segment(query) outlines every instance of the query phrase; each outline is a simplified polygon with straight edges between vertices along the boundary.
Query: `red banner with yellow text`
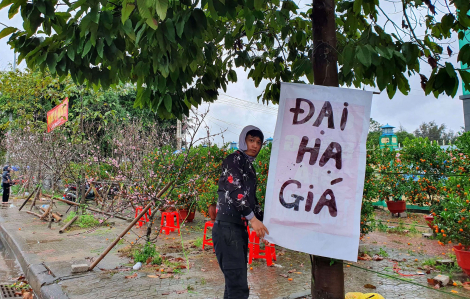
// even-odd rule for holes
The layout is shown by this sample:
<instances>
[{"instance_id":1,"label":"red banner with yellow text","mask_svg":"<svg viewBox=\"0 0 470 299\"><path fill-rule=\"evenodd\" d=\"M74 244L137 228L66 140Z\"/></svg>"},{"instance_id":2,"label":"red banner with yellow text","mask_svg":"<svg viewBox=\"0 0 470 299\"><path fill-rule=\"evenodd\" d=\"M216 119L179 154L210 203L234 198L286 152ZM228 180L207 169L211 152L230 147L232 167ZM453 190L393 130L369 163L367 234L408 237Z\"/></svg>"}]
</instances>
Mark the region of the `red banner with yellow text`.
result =
<instances>
[{"instance_id":1,"label":"red banner with yellow text","mask_svg":"<svg viewBox=\"0 0 470 299\"><path fill-rule=\"evenodd\" d=\"M68 119L68 114L69 102L68 98L65 98L64 101L49 111L47 113L47 132L51 132L53 130L57 127L65 123Z\"/></svg>"}]
</instances>

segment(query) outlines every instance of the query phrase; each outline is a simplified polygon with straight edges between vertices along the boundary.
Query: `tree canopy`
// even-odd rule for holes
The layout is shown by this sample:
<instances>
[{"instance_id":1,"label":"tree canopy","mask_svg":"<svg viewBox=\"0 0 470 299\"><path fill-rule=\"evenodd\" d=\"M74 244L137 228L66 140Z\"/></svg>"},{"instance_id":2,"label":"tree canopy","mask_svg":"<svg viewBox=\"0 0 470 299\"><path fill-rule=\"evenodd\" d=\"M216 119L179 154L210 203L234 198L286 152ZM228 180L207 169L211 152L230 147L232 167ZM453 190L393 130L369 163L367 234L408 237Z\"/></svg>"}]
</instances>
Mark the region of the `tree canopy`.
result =
<instances>
[{"instance_id":1,"label":"tree canopy","mask_svg":"<svg viewBox=\"0 0 470 299\"><path fill-rule=\"evenodd\" d=\"M74 2L54 0L2 0L0 9L9 7L9 18L20 12L24 28L5 27L0 33L0 38L9 36L9 44L20 54L19 60L25 60L29 67L37 66L63 78L70 73L75 83L104 88L121 83L134 83L137 89L136 106L149 108L164 117L188 115L191 106L198 106L203 101L211 102L217 98L219 89L225 89L228 83L238 80L234 68L239 67L245 68L257 87L263 78L270 81L260 98L264 101L278 102L281 82L314 82L311 59L313 52L311 7L299 9L294 0L263 0L131 0L78 0ZM385 1L374 0L337 1L336 6L337 46L324 52L325 57L338 54L339 84L354 87L373 86L386 91L391 99L399 89L405 96L410 91L409 76L420 74L422 88L427 94L455 96L459 85L459 75L470 90L470 73L455 67L444 59L458 54L458 61L468 65L470 61L470 45L465 45L458 53L444 44L454 32L462 40L470 25L469 0L453 0L443 13L430 0L410 0L400 2L403 21L401 25L394 22L383 8ZM422 64L429 64L433 69L427 74L422 72ZM416 26L423 26L424 34L415 34ZM386 18L385 24L379 24L379 18Z\"/></svg>"},{"instance_id":2,"label":"tree canopy","mask_svg":"<svg viewBox=\"0 0 470 299\"><path fill-rule=\"evenodd\" d=\"M453 130L447 130L446 124L437 125L435 121L431 121L427 123L423 122L414 132L414 135L417 137L427 138L431 141L440 141L444 140L448 142L454 142L458 136L454 134Z\"/></svg>"}]
</instances>

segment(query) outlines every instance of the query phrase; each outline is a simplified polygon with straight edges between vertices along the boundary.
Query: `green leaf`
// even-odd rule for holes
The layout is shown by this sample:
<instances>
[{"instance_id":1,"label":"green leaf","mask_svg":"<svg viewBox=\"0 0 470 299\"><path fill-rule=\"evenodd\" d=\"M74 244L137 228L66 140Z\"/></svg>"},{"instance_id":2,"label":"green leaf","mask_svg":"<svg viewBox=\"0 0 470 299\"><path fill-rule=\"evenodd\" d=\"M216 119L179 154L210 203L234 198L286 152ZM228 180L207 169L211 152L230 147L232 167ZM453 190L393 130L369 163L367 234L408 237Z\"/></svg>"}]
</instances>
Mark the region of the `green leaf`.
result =
<instances>
[{"instance_id":1,"label":"green leaf","mask_svg":"<svg viewBox=\"0 0 470 299\"><path fill-rule=\"evenodd\" d=\"M353 10L356 14L356 15L361 13L362 4L362 0L354 0L353 9Z\"/></svg>"},{"instance_id":2,"label":"green leaf","mask_svg":"<svg viewBox=\"0 0 470 299\"><path fill-rule=\"evenodd\" d=\"M447 62L445 64L445 68L448 74L451 78L455 78L457 77L456 74L455 70L452 64Z\"/></svg>"},{"instance_id":3,"label":"green leaf","mask_svg":"<svg viewBox=\"0 0 470 299\"><path fill-rule=\"evenodd\" d=\"M146 19L148 18L152 18L152 15L149 9L146 4L146 1L144 0L137 0L138 9L140 14L142 18Z\"/></svg>"},{"instance_id":4,"label":"green leaf","mask_svg":"<svg viewBox=\"0 0 470 299\"><path fill-rule=\"evenodd\" d=\"M17 14L20 7L22 1L15 1L10 7L10 8L8 12L8 18L11 19Z\"/></svg>"},{"instance_id":5,"label":"green leaf","mask_svg":"<svg viewBox=\"0 0 470 299\"><path fill-rule=\"evenodd\" d=\"M89 41L85 44L84 49L82 53L82 57L81 55L82 59L85 55L87 55L91 48L92 47L91 40L87 40Z\"/></svg>"},{"instance_id":6,"label":"green leaf","mask_svg":"<svg viewBox=\"0 0 470 299\"><path fill-rule=\"evenodd\" d=\"M254 5L255 9L260 10L263 8L264 0L254 0Z\"/></svg>"},{"instance_id":7,"label":"green leaf","mask_svg":"<svg viewBox=\"0 0 470 299\"><path fill-rule=\"evenodd\" d=\"M150 18L146 20L146 22L149 26L151 28L155 30L158 28L158 21L154 18Z\"/></svg>"},{"instance_id":8,"label":"green leaf","mask_svg":"<svg viewBox=\"0 0 470 299\"><path fill-rule=\"evenodd\" d=\"M121 20L123 24L128 20L131 14L135 8L135 4L129 3L126 2L128 1L124 1L123 3L123 7L121 13Z\"/></svg>"},{"instance_id":9,"label":"green leaf","mask_svg":"<svg viewBox=\"0 0 470 299\"><path fill-rule=\"evenodd\" d=\"M18 29L14 27L8 27L4 28L1 32L0 30L0 39L2 39L2 38L7 36L17 31L18 31Z\"/></svg>"},{"instance_id":10,"label":"green leaf","mask_svg":"<svg viewBox=\"0 0 470 299\"><path fill-rule=\"evenodd\" d=\"M195 9L193 12L193 16L196 21L197 22L199 26L202 26L205 30L207 27L207 20L206 16L202 10L200 9Z\"/></svg>"},{"instance_id":11,"label":"green leaf","mask_svg":"<svg viewBox=\"0 0 470 299\"><path fill-rule=\"evenodd\" d=\"M229 81L233 82L237 82L237 75L235 70L231 69L232 70L229 70L227 77Z\"/></svg>"},{"instance_id":12,"label":"green leaf","mask_svg":"<svg viewBox=\"0 0 470 299\"><path fill-rule=\"evenodd\" d=\"M0 10L11 4L15 2L14 0L3 0L0 4Z\"/></svg>"},{"instance_id":13,"label":"green leaf","mask_svg":"<svg viewBox=\"0 0 470 299\"><path fill-rule=\"evenodd\" d=\"M181 38L183 34L184 30L185 21L184 18L180 18L176 24L176 29L177 35Z\"/></svg>"},{"instance_id":14,"label":"green leaf","mask_svg":"<svg viewBox=\"0 0 470 299\"><path fill-rule=\"evenodd\" d=\"M167 12L169 3L168 2L170 1L166 0L157 0L156 3L156 11L158 15L161 20L164 20L166 17Z\"/></svg>"},{"instance_id":15,"label":"green leaf","mask_svg":"<svg viewBox=\"0 0 470 299\"><path fill-rule=\"evenodd\" d=\"M165 26L167 30L167 34L166 36L170 41L174 43L175 41L175 28L172 19L171 20L170 18L165 21Z\"/></svg>"},{"instance_id":16,"label":"green leaf","mask_svg":"<svg viewBox=\"0 0 470 299\"><path fill-rule=\"evenodd\" d=\"M393 50L384 46L376 46L375 48L376 50L380 55L381 56L389 60L393 57Z\"/></svg>"},{"instance_id":17,"label":"green leaf","mask_svg":"<svg viewBox=\"0 0 470 299\"><path fill-rule=\"evenodd\" d=\"M67 56L71 59L70 60L74 61L75 55L75 47L69 46L66 51Z\"/></svg>"},{"instance_id":18,"label":"green leaf","mask_svg":"<svg viewBox=\"0 0 470 299\"><path fill-rule=\"evenodd\" d=\"M470 91L470 72L469 72L465 70L459 70L459 73L461 77L463 82L462 81L464 88L468 91Z\"/></svg>"},{"instance_id":19,"label":"green leaf","mask_svg":"<svg viewBox=\"0 0 470 299\"><path fill-rule=\"evenodd\" d=\"M397 85L394 83L389 83L387 86L386 91L387 89L387 93L390 99L392 99L393 98L395 94L397 89Z\"/></svg>"},{"instance_id":20,"label":"green leaf","mask_svg":"<svg viewBox=\"0 0 470 299\"><path fill-rule=\"evenodd\" d=\"M96 50L97 48L97 52L100 58L103 58L104 43L102 39L100 39L99 41L98 39Z\"/></svg>"},{"instance_id":21,"label":"green leaf","mask_svg":"<svg viewBox=\"0 0 470 299\"><path fill-rule=\"evenodd\" d=\"M164 98L164 103L165 107L167 110L167 111L171 113L172 109L172 99L170 95L166 94Z\"/></svg>"},{"instance_id":22,"label":"green leaf","mask_svg":"<svg viewBox=\"0 0 470 299\"><path fill-rule=\"evenodd\" d=\"M127 19L124 24L123 27L124 30L127 35L134 41L136 40L136 38L134 30L132 26L132 21L129 19Z\"/></svg>"},{"instance_id":23,"label":"green leaf","mask_svg":"<svg viewBox=\"0 0 470 299\"><path fill-rule=\"evenodd\" d=\"M366 46L359 46L357 49L356 55L357 59L365 66L368 67L370 67L371 63L371 54L369 50Z\"/></svg>"}]
</instances>

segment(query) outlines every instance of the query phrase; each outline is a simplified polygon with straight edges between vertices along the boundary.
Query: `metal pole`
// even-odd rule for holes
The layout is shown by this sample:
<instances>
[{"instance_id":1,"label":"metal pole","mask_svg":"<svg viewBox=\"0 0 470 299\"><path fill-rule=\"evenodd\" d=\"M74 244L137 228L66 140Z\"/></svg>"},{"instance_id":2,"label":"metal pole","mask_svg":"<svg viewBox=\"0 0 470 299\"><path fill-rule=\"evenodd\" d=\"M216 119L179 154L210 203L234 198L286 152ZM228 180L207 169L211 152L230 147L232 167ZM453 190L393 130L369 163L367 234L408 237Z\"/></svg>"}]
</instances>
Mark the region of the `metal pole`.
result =
<instances>
[{"instance_id":1,"label":"metal pole","mask_svg":"<svg viewBox=\"0 0 470 299\"><path fill-rule=\"evenodd\" d=\"M465 87L463 83L462 82L462 87L463 93L460 97L463 103L464 121L465 127L465 131L470 131L470 91L465 89ZM460 40L459 39L459 44L460 50L462 49L464 45L468 44L470 40L470 30L467 30L464 38ZM470 66L469 66L462 63L461 64L462 69L469 68Z\"/></svg>"},{"instance_id":2,"label":"metal pole","mask_svg":"<svg viewBox=\"0 0 470 299\"><path fill-rule=\"evenodd\" d=\"M181 150L182 144L181 127L181 122L178 118L177 123L177 130L176 134L177 144L177 150Z\"/></svg>"},{"instance_id":3,"label":"metal pole","mask_svg":"<svg viewBox=\"0 0 470 299\"><path fill-rule=\"evenodd\" d=\"M9 125L8 136L11 136L11 124L13 120L12 114L13 113L9 112ZM16 66L17 62L16 51L14 51L14 59L13 68L13 72L16 72ZM8 147L7 146L6 158L6 162L10 163L9 162L10 158L10 155Z\"/></svg>"}]
</instances>

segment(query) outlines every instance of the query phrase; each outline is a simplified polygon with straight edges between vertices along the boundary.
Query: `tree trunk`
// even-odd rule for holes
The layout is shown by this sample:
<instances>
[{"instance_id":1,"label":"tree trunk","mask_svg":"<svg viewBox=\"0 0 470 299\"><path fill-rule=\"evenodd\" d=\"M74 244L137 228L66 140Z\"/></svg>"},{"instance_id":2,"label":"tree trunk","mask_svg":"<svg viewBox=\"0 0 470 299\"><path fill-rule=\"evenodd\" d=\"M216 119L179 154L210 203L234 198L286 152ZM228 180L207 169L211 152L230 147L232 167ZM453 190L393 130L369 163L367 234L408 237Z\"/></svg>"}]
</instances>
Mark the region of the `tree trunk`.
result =
<instances>
[{"instance_id":1,"label":"tree trunk","mask_svg":"<svg viewBox=\"0 0 470 299\"><path fill-rule=\"evenodd\" d=\"M311 16L313 32L313 46L314 50L312 59L313 61L314 85L334 86L339 86L338 77L336 42L335 9L335 0L312 0L313 7ZM343 265L342 261L336 261L330 266L332 259L318 256L311 256L312 270L312 278L311 289L313 299L343 299L345 295L344 290L344 278Z\"/></svg>"}]
</instances>

